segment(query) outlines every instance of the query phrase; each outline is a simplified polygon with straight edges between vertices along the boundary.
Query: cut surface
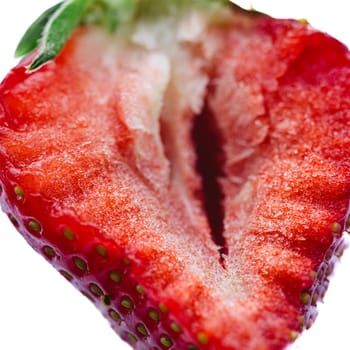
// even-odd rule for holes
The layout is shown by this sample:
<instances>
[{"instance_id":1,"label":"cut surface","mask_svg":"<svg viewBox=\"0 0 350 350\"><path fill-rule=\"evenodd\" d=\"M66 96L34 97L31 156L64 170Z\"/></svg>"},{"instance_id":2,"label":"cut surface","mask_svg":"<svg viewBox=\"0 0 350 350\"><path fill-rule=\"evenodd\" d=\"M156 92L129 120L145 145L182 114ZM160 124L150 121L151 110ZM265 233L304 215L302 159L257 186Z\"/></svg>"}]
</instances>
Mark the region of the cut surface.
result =
<instances>
[{"instance_id":1,"label":"cut surface","mask_svg":"<svg viewBox=\"0 0 350 350\"><path fill-rule=\"evenodd\" d=\"M325 288L328 267L342 248L340 236L347 211L350 187L350 141L348 124L350 119L350 65L348 52L341 44L301 23L251 16L235 12L224 26L208 25L200 13L190 13L164 33L160 31L165 23L141 23L127 38L113 37L94 27L79 29L56 60L33 74L26 74L24 62L14 69L1 86L0 109L0 172L2 205L25 238L82 291L90 294L117 331L136 349L162 349L269 350L282 349L300 329L300 322L312 322L312 305Z\"/></svg>"}]
</instances>

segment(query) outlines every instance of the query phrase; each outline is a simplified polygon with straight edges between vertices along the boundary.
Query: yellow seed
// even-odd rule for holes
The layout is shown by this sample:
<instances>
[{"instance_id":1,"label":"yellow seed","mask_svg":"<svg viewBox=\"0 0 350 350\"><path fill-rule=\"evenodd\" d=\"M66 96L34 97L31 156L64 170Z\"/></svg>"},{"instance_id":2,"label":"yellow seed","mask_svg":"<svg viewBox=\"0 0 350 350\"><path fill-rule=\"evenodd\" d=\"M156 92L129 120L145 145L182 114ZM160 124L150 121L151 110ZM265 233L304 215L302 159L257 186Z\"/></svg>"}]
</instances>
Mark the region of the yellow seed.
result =
<instances>
[{"instance_id":1,"label":"yellow seed","mask_svg":"<svg viewBox=\"0 0 350 350\"><path fill-rule=\"evenodd\" d=\"M168 308L162 303L161 303L158 305L161 312L166 313L168 312Z\"/></svg>"},{"instance_id":2,"label":"yellow seed","mask_svg":"<svg viewBox=\"0 0 350 350\"><path fill-rule=\"evenodd\" d=\"M40 223L38 223L38 222L34 220L30 220L28 224L28 226L32 231L39 232L42 230Z\"/></svg>"},{"instance_id":3,"label":"yellow seed","mask_svg":"<svg viewBox=\"0 0 350 350\"><path fill-rule=\"evenodd\" d=\"M46 246L43 248L46 255L50 257L54 257L56 255L55 251L52 247L48 246Z\"/></svg>"},{"instance_id":4,"label":"yellow seed","mask_svg":"<svg viewBox=\"0 0 350 350\"><path fill-rule=\"evenodd\" d=\"M74 257L74 263L77 268L83 271L86 271L87 269L87 263L85 261L78 257Z\"/></svg>"},{"instance_id":5,"label":"yellow seed","mask_svg":"<svg viewBox=\"0 0 350 350\"><path fill-rule=\"evenodd\" d=\"M148 334L146 327L141 323L139 323L136 327L137 330L139 334L141 334L143 336L147 336Z\"/></svg>"},{"instance_id":6,"label":"yellow seed","mask_svg":"<svg viewBox=\"0 0 350 350\"><path fill-rule=\"evenodd\" d=\"M160 338L160 342L164 347L169 348L173 345L173 343L171 339L168 335L164 334L162 334Z\"/></svg>"},{"instance_id":7,"label":"yellow seed","mask_svg":"<svg viewBox=\"0 0 350 350\"><path fill-rule=\"evenodd\" d=\"M311 270L310 273L310 277L313 279L315 279L317 274L316 275L316 271L315 270Z\"/></svg>"},{"instance_id":8,"label":"yellow seed","mask_svg":"<svg viewBox=\"0 0 350 350\"><path fill-rule=\"evenodd\" d=\"M300 301L301 299L302 304L307 305L309 303L310 297L308 293L306 292L302 292L300 296Z\"/></svg>"},{"instance_id":9,"label":"yellow seed","mask_svg":"<svg viewBox=\"0 0 350 350\"><path fill-rule=\"evenodd\" d=\"M303 326L304 328L305 319L303 315L299 315L297 318L298 323L302 330Z\"/></svg>"},{"instance_id":10,"label":"yellow seed","mask_svg":"<svg viewBox=\"0 0 350 350\"><path fill-rule=\"evenodd\" d=\"M146 294L145 291L141 285L137 285L136 288L136 290L139 294L144 295Z\"/></svg>"},{"instance_id":11,"label":"yellow seed","mask_svg":"<svg viewBox=\"0 0 350 350\"><path fill-rule=\"evenodd\" d=\"M114 310L112 308L109 313L112 318L116 321L120 321L121 320L121 316Z\"/></svg>"},{"instance_id":12,"label":"yellow seed","mask_svg":"<svg viewBox=\"0 0 350 350\"><path fill-rule=\"evenodd\" d=\"M99 286L93 283L91 284L90 285L90 291L94 294L98 296L104 295L103 294L103 292Z\"/></svg>"},{"instance_id":13,"label":"yellow seed","mask_svg":"<svg viewBox=\"0 0 350 350\"><path fill-rule=\"evenodd\" d=\"M63 233L64 235L68 240L73 241L75 239L75 235L70 229L66 228L64 228Z\"/></svg>"},{"instance_id":14,"label":"yellow seed","mask_svg":"<svg viewBox=\"0 0 350 350\"><path fill-rule=\"evenodd\" d=\"M160 317L158 313L155 309L150 309L148 313L148 316L153 320L156 322L159 322L160 321Z\"/></svg>"},{"instance_id":15,"label":"yellow seed","mask_svg":"<svg viewBox=\"0 0 350 350\"><path fill-rule=\"evenodd\" d=\"M175 322L172 322L170 325L170 327L173 331L177 333L181 333L182 332L182 328Z\"/></svg>"},{"instance_id":16,"label":"yellow seed","mask_svg":"<svg viewBox=\"0 0 350 350\"><path fill-rule=\"evenodd\" d=\"M121 274L120 272L115 270L115 271L110 272L109 276L111 280L115 282L116 283L120 283L121 281Z\"/></svg>"},{"instance_id":17,"label":"yellow seed","mask_svg":"<svg viewBox=\"0 0 350 350\"><path fill-rule=\"evenodd\" d=\"M8 216L10 220L14 226L18 226L18 224L19 224L17 220L13 215L14 214L9 214Z\"/></svg>"},{"instance_id":18,"label":"yellow seed","mask_svg":"<svg viewBox=\"0 0 350 350\"><path fill-rule=\"evenodd\" d=\"M59 272L69 281L71 281L73 278L73 276L67 272L63 270Z\"/></svg>"},{"instance_id":19,"label":"yellow seed","mask_svg":"<svg viewBox=\"0 0 350 350\"><path fill-rule=\"evenodd\" d=\"M207 345L209 341L209 340L207 336L204 332L201 332L197 334L197 340L203 345Z\"/></svg>"},{"instance_id":20,"label":"yellow seed","mask_svg":"<svg viewBox=\"0 0 350 350\"><path fill-rule=\"evenodd\" d=\"M309 24L308 20L305 18L301 18L297 20L299 21L298 22L302 24L306 24L304 25Z\"/></svg>"},{"instance_id":21,"label":"yellow seed","mask_svg":"<svg viewBox=\"0 0 350 350\"><path fill-rule=\"evenodd\" d=\"M290 334L290 338L293 342L294 341L298 338L298 332L294 331L291 331Z\"/></svg>"},{"instance_id":22,"label":"yellow seed","mask_svg":"<svg viewBox=\"0 0 350 350\"><path fill-rule=\"evenodd\" d=\"M102 245L97 245L95 249L96 249L97 254L98 254L103 257L107 257L108 256L108 252L106 248Z\"/></svg>"},{"instance_id":23,"label":"yellow seed","mask_svg":"<svg viewBox=\"0 0 350 350\"><path fill-rule=\"evenodd\" d=\"M18 185L14 187L14 191L17 196L19 199L23 199L24 197L24 193L23 189L19 186Z\"/></svg>"},{"instance_id":24,"label":"yellow seed","mask_svg":"<svg viewBox=\"0 0 350 350\"><path fill-rule=\"evenodd\" d=\"M129 337L130 342L134 343L138 340L137 339L135 335L131 333L127 333L128 339Z\"/></svg>"},{"instance_id":25,"label":"yellow seed","mask_svg":"<svg viewBox=\"0 0 350 350\"><path fill-rule=\"evenodd\" d=\"M331 225L331 230L333 233L334 234L338 234L340 233L342 228L340 224L337 222L333 222Z\"/></svg>"},{"instance_id":26,"label":"yellow seed","mask_svg":"<svg viewBox=\"0 0 350 350\"><path fill-rule=\"evenodd\" d=\"M127 309L130 310L132 310L134 307L133 301L127 296L124 296L121 300L121 305Z\"/></svg>"}]
</instances>

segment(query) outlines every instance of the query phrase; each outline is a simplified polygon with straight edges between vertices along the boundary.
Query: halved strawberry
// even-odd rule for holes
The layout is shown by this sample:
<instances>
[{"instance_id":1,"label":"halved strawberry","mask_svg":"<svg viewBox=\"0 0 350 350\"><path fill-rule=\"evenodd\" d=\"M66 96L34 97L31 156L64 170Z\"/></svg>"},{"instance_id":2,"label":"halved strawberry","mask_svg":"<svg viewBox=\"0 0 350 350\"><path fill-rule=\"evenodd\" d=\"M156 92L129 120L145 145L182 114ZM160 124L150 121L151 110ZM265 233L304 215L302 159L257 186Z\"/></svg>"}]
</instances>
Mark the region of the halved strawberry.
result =
<instances>
[{"instance_id":1,"label":"halved strawberry","mask_svg":"<svg viewBox=\"0 0 350 350\"><path fill-rule=\"evenodd\" d=\"M29 33L36 41L38 26L45 28L41 47L10 72L0 87L0 172L2 208L26 240L78 289L95 303L117 332L136 349L188 349L253 350L282 349L295 338L300 330L312 324L317 300L323 296L335 261L344 248L342 237L347 215L350 185L349 88L350 64L348 50L337 41L303 23L289 20L276 20L260 14L246 12L226 2L177 2L157 8L152 1L130 2L134 7L106 13L100 2L72 0L53 8L37 21ZM62 41L54 29L68 19L69 24L62 31L69 39L61 53ZM107 23L113 34L95 24ZM71 35L76 23L85 23ZM124 24L114 27L117 18Z\"/></svg>"}]
</instances>

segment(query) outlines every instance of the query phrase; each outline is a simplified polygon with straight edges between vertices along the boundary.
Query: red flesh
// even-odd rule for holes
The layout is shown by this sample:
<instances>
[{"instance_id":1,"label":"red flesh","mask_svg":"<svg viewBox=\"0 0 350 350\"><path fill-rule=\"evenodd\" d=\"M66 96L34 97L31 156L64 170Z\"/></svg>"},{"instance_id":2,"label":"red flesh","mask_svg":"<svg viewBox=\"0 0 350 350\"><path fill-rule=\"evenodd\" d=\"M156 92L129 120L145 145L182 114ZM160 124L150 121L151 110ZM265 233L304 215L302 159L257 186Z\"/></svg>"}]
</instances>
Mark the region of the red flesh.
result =
<instances>
[{"instance_id":1,"label":"red flesh","mask_svg":"<svg viewBox=\"0 0 350 350\"><path fill-rule=\"evenodd\" d=\"M326 286L327 270L343 246L340 236L347 210L350 185L350 139L348 129L350 109L350 67L348 50L338 42L299 23L237 14L233 27L211 29L201 48L190 48L189 52L206 64L192 67L195 72L204 71L211 77L205 103L220 144L221 190L223 214L223 238L226 248L223 265L212 238L203 202L205 195L196 166L196 157L191 137L195 114L188 105L178 106L176 86L167 87L160 125L152 119L152 97L165 95L161 87L164 75L158 59L139 49L140 68L101 62L101 52L108 58L116 54L110 40L97 29L78 30L57 60L29 76L25 71L25 61L14 69L0 87L0 162L1 200L4 211L16 219L17 228L35 249L42 254L62 273L70 273L74 286L89 294L117 331L137 349L188 349L189 343L204 349L250 350L282 349L300 328L300 317L313 318L311 302L303 305L304 292L309 290L309 299L318 298ZM143 121L144 129L131 129L130 118ZM117 283L110 278L110 271L118 271L122 281ZM157 310L161 321L151 320L149 310ZM89 51L94 35L99 39L96 49ZM171 328L172 321L181 326L179 334ZM64 236L68 228L75 235L73 240ZM115 320L111 315L116 310L123 320ZM147 328L147 335L141 334L140 322ZM33 221L40 223L40 231L33 230ZM159 303L166 305L168 312L162 313ZM127 332L134 334L138 340L134 343ZM215 55L210 55L211 45L215 47ZM167 117L176 111L173 122ZM100 295L96 284L108 297ZM20 186L25 197L18 196ZM131 301L132 309L124 307ZM319 272L315 279L312 272Z\"/></svg>"}]
</instances>

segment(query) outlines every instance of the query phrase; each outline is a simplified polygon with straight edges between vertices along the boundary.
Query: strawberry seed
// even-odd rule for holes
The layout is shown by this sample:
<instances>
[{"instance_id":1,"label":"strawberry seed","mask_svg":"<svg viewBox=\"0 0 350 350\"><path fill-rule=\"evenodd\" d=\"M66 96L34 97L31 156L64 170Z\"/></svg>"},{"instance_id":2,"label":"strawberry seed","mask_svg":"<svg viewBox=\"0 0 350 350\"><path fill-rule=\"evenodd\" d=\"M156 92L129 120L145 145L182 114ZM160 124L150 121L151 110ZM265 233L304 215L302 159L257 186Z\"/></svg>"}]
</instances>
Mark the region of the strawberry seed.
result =
<instances>
[{"instance_id":1,"label":"strawberry seed","mask_svg":"<svg viewBox=\"0 0 350 350\"><path fill-rule=\"evenodd\" d=\"M109 312L109 314L113 320L117 321L121 321L121 317L115 310L111 309Z\"/></svg>"},{"instance_id":2,"label":"strawberry seed","mask_svg":"<svg viewBox=\"0 0 350 350\"><path fill-rule=\"evenodd\" d=\"M24 193L23 189L19 186L18 185L14 187L14 191L18 199L23 199L24 197Z\"/></svg>"},{"instance_id":3,"label":"strawberry seed","mask_svg":"<svg viewBox=\"0 0 350 350\"><path fill-rule=\"evenodd\" d=\"M108 252L106 248L102 245L97 245L95 249L98 255L99 254L101 256L106 258L108 256Z\"/></svg>"},{"instance_id":4,"label":"strawberry seed","mask_svg":"<svg viewBox=\"0 0 350 350\"><path fill-rule=\"evenodd\" d=\"M124 296L121 300L121 304L125 309L132 310L134 308L134 304L132 300L127 296Z\"/></svg>"},{"instance_id":5,"label":"strawberry seed","mask_svg":"<svg viewBox=\"0 0 350 350\"><path fill-rule=\"evenodd\" d=\"M138 324L137 324L136 328L138 333L142 336L147 337L148 335L147 329L146 328L144 324L140 323Z\"/></svg>"},{"instance_id":6,"label":"strawberry seed","mask_svg":"<svg viewBox=\"0 0 350 350\"><path fill-rule=\"evenodd\" d=\"M99 286L93 283L91 283L89 287L90 290L94 295L98 296L102 296L103 294L103 292Z\"/></svg>"},{"instance_id":7,"label":"strawberry seed","mask_svg":"<svg viewBox=\"0 0 350 350\"><path fill-rule=\"evenodd\" d=\"M161 302L158 306L161 312L163 313L167 313L168 312L168 308L162 303Z\"/></svg>"},{"instance_id":8,"label":"strawberry seed","mask_svg":"<svg viewBox=\"0 0 350 350\"><path fill-rule=\"evenodd\" d=\"M62 276L66 278L68 281L72 281L73 280L73 276L66 271L62 270L60 272Z\"/></svg>"},{"instance_id":9,"label":"strawberry seed","mask_svg":"<svg viewBox=\"0 0 350 350\"><path fill-rule=\"evenodd\" d=\"M73 258L75 266L80 270L82 271L86 271L87 269L87 263L85 261L78 257L75 257Z\"/></svg>"},{"instance_id":10,"label":"strawberry seed","mask_svg":"<svg viewBox=\"0 0 350 350\"><path fill-rule=\"evenodd\" d=\"M120 272L115 270L115 271L110 272L109 276L111 280L118 284L121 282L121 274Z\"/></svg>"},{"instance_id":11,"label":"strawberry seed","mask_svg":"<svg viewBox=\"0 0 350 350\"><path fill-rule=\"evenodd\" d=\"M28 224L28 226L30 230L35 232L38 233L42 230L42 228L40 224L41 223L39 223L35 220L30 220Z\"/></svg>"},{"instance_id":12,"label":"strawberry seed","mask_svg":"<svg viewBox=\"0 0 350 350\"><path fill-rule=\"evenodd\" d=\"M160 338L160 342L164 347L169 348L173 345L173 343L171 339L168 335L164 334L162 334Z\"/></svg>"},{"instance_id":13,"label":"strawberry seed","mask_svg":"<svg viewBox=\"0 0 350 350\"><path fill-rule=\"evenodd\" d=\"M45 246L43 249L45 254L49 257L52 258L56 256L56 254L55 250L51 247L49 246Z\"/></svg>"},{"instance_id":14,"label":"strawberry seed","mask_svg":"<svg viewBox=\"0 0 350 350\"><path fill-rule=\"evenodd\" d=\"M202 345L207 345L209 340L206 334L202 332L200 332L199 334L198 332L197 339Z\"/></svg>"},{"instance_id":15,"label":"strawberry seed","mask_svg":"<svg viewBox=\"0 0 350 350\"><path fill-rule=\"evenodd\" d=\"M128 338L131 343L135 343L137 341L137 337L133 334L129 332L128 331L127 336Z\"/></svg>"},{"instance_id":16,"label":"strawberry seed","mask_svg":"<svg viewBox=\"0 0 350 350\"><path fill-rule=\"evenodd\" d=\"M142 286L141 285L137 285L136 287L136 291L141 295L145 295L146 293Z\"/></svg>"},{"instance_id":17,"label":"strawberry seed","mask_svg":"<svg viewBox=\"0 0 350 350\"><path fill-rule=\"evenodd\" d=\"M66 228L64 228L63 233L63 234L67 239L71 241L75 240L75 235L70 229Z\"/></svg>"},{"instance_id":18,"label":"strawberry seed","mask_svg":"<svg viewBox=\"0 0 350 350\"><path fill-rule=\"evenodd\" d=\"M148 316L154 321L158 323L160 321L160 317L158 312L154 309L150 309L148 313Z\"/></svg>"},{"instance_id":19,"label":"strawberry seed","mask_svg":"<svg viewBox=\"0 0 350 350\"><path fill-rule=\"evenodd\" d=\"M188 346L188 350L198 350L200 349L196 346L192 344L189 344Z\"/></svg>"},{"instance_id":20,"label":"strawberry seed","mask_svg":"<svg viewBox=\"0 0 350 350\"><path fill-rule=\"evenodd\" d=\"M180 333L182 332L182 328L175 322L173 322L170 324L170 328L176 333Z\"/></svg>"},{"instance_id":21,"label":"strawberry seed","mask_svg":"<svg viewBox=\"0 0 350 350\"><path fill-rule=\"evenodd\" d=\"M14 226L18 226L19 224L17 220L13 215L14 214L9 214L8 216L10 220Z\"/></svg>"}]
</instances>

